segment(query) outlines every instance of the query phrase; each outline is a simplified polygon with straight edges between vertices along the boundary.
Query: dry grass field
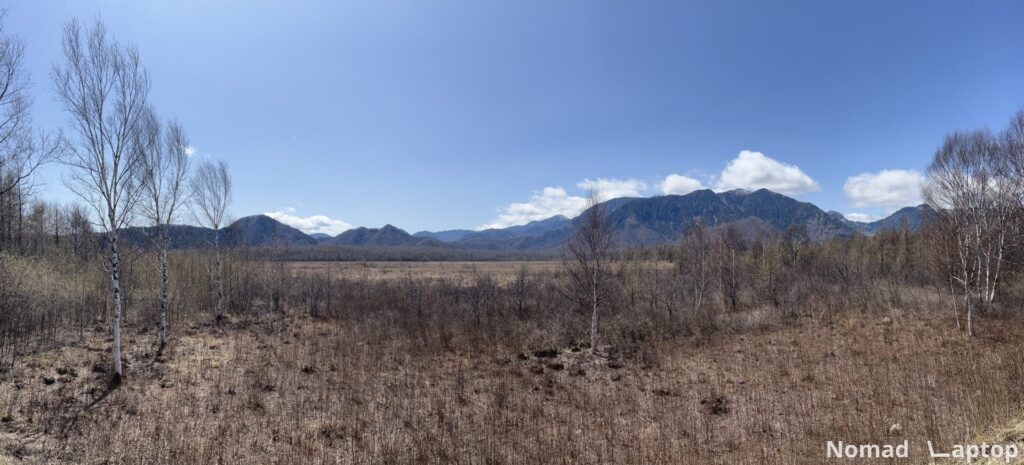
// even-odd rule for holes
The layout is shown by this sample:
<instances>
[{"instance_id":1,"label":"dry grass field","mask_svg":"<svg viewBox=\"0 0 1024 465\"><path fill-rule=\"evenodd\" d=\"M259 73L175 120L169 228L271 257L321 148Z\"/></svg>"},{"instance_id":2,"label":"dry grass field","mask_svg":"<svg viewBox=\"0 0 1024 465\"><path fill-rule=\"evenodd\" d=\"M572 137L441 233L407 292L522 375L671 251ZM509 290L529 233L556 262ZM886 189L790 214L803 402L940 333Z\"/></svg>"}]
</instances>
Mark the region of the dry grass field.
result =
<instances>
[{"instance_id":1,"label":"dry grass field","mask_svg":"<svg viewBox=\"0 0 1024 465\"><path fill-rule=\"evenodd\" d=\"M524 266L528 273L556 271L562 264L557 261L460 261L442 262L372 261L297 261L284 264L291 271L297 273L328 273L336 278L356 280L413 279L447 279L471 282L480 276L487 275L502 283L511 281Z\"/></svg>"},{"instance_id":2,"label":"dry grass field","mask_svg":"<svg viewBox=\"0 0 1024 465\"><path fill-rule=\"evenodd\" d=\"M233 324L223 333L202 325L181 329L164 362L150 363L151 332L128 329L128 381L106 395L107 344L104 330L87 334L80 344L30 354L0 378L0 463L172 463L176 464L455 463L478 464L626 463L823 464L827 439L885 443L910 439L915 457L923 458L925 438L943 445L991 434L1019 414L1024 404L1024 328L994 318L981 321L978 339L971 341L950 329L950 322L933 314L896 311L884 315L851 313L834 319L805 319L784 325L761 325L712 339L660 342L657 358L640 358L613 347L600 347L596 356L574 347L480 345L471 350L428 350L416 342L393 334L384 322L277 318Z\"/></svg>"},{"instance_id":3,"label":"dry grass field","mask_svg":"<svg viewBox=\"0 0 1024 465\"><path fill-rule=\"evenodd\" d=\"M602 307L597 349L588 346L589 316L566 297L566 273L559 262L502 263L288 263L231 258L227 265L227 325L214 327L212 294L201 252L174 256L170 343L161 360L154 361L156 296L152 269L141 262L130 276L124 339L126 378L111 389L111 335L102 273L61 268L62 262L8 258L7 271L19 277L7 291L12 313L0 370L0 464L216 464L453 463L476 464L590 463L827 464L826 441L862 444L911 442L912 463L927 463L926 440L943 447L980 440L1019 441L1024 409L1024 326L1017 310L1022 288L1006 286L1001 303L975 315L976 337L957 330L945 291L914 276L919 268L844 244L842 249L811 245L786 263L781 245L748 249L734 261L722 261L702 307L694 299L701 261L618 260L611 265L612 289ZM856 463L896 463L884 460L861 460Z\"/></svg>"}]
</instances>

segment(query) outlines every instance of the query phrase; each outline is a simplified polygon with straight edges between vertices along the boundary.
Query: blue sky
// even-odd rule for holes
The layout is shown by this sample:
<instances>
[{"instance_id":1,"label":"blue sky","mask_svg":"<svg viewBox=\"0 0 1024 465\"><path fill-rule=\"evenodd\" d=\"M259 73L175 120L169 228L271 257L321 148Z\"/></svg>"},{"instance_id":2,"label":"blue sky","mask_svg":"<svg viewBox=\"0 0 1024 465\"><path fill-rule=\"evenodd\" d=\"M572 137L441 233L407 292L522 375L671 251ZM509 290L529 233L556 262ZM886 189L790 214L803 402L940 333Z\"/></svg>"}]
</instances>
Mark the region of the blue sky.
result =
<instances>
[{"instance_id":1,"label":"blue sky","mask_svg":"<svg viewBox=\"0 0 1024 465\"><path fill-rule=\"evenodd\" d=\"M692 189L770 186L827 209L876 217L914 200L913 187L945 133L955 129L998 128L1024 104L1024 3L992 1L665 2L577 1L193 1L36 0L8 4L7 30L24 38L35 88L37 122L52 129L66 123L50 88L49 71L58 57L61 28L71 16L89 20L99 15L119 41L136 44L153 80L152 102L162 114L183 121L198 155L226 159L235 175L234 217L267 212L310 231L391 224L410 230L502 226L576 209L586 187L599 186L608 194L655 195ZM72 200L61 184L61 167L49 167L45 172L45 197Z\"/></svg>"}]
</instances>

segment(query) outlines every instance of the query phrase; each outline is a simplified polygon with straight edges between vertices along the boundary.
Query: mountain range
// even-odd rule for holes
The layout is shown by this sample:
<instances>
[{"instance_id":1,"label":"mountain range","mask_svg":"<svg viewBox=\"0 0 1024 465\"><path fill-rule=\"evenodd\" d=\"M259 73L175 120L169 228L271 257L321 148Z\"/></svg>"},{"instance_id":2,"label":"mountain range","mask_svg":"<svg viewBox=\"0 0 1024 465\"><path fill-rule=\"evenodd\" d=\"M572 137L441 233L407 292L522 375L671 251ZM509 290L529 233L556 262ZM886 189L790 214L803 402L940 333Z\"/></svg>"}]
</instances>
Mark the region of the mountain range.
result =
<instances>
[{"instance_id":1,"label":"mountain range","mask_svg":"<svg viewBox=\"0 0 1024 465\"><path fill-rule=\"evenodd\" d=\"M710 190L698 190L685 195L670 195L642 198L618 198L602 203L613 237L617 245L655 245L673 243L697 223L710 228L734 227L745 238L779 235L792 226L801 226L811 240L816 241L862 234L869 235L906 226L913 230L919 229L934 212L925 205L900 209L888 217L872 222L851 221L838 212L826 212L815 206L766 189L751 192L736 190L717 193ZM559 215L522 225L477 231L461 229L411 234L390 224L379 228L354 228L332 237L323 233L310 235L263 215L241 218L218 232L221 244L227 247L303 246L444 247L477 250L510 251L539 251L555 249L564 243L583 216L571 218ZM175 225L169 227L173 248L204 248L213 243L214 230L193 226ZM142 241L153 232L152 228L128 228L123 235L129 241Z\"/></svg>"}]
</instances>

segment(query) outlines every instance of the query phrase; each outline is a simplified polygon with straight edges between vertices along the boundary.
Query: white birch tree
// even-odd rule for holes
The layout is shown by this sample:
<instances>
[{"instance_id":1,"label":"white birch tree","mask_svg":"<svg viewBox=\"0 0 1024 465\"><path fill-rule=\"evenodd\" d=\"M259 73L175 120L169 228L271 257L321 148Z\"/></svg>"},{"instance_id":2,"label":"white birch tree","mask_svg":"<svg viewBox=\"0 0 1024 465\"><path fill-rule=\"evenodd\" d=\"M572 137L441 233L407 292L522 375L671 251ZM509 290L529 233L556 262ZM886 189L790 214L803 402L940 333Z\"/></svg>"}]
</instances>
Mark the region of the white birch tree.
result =
<instances>
[{"instance_id":1,"label":"white birch tree","mask_svg":"<svg viewBox=\"0 0 1024 465\"><path fill-rule=\"evenodd\" d=\"M942 238L935 246L935 251L943 251L950 256L942 260L956 287L962 293L968 334L974 336L973 319L975 301L986 308L992 305L1009 256L1018 245L1022 189L1021 180L1007 151L1006 145L987 131L954 132L947 136L928 169L928 178L924 191L926 201L938 214L936 226Z\"/></svg>"},{"instance_id":2,"label":"white birch tree","mask_svg":"<svg viewBox=\"0 0 1024 465\"><path fill-rule=\"evenodd\" d=\"M67 186L93 208L102 231L106 233L106 262L110 278L113 309L113 347L114 381L119 382L124 375L121 358L121 325L122 313L121 260L118 232L129 223L142 192L138 185L137 171L141 165L134 143L136 130L145 113L150 84L148 74L142 66L136 48L122 46L109 36L103 24L97 20L91 29L84 29L77 20L72 20L65 27L62 43L63 59L53 68L52 79L57 98L62 103L77 139L70 145L65 161L72 169L65 180Z\"/></svg>"},{"instance_id":3,"label":"white birch tree","mask_svg":"<svg viewBox=\"0 0 1024 465\"><path fill-rule=\"evenodd\" d=\"M695 315L700 314L710 283L712 274L711 245L708 235L699 217L694 225L681 237L678 248L679 256L676 262L677 273L683 281L684 288L692 300L692 308Z\"/></svg>"},{"instance_id":4,"label":"white birch tree","mask_svg":"<svg viewBox=\"0 0 1024 465\"><path fill-rule=\"evenodd\" d=\"M590 331L590 345L592 353L596 353L597 349L599 309L609 296L610 254L613 244L612 234L607 222L605 205L600 202L598 193L592 192L588 198L586 211L577 219L576 229L567 242L562 262L569 279L567 296L577 304L591 312Z\"/></svg>"},{"instance_id":5,"label":"white birch tree","mask_svg":"<svg viewBox=\"0 0 1024 465\"><path fill-rule=\"evenodd\" d=\"M221 230L228 218L228 210L232 197L232 182L226 163L222 161L203 160L196 168L190 182L191 197L194 217L201 224L214 230L212 241L214 249L215 263L210 273L215 282L216 292L215 320L218 327L223 324L223 302L224 298L223 267L220 246Z\"/></svg>"},{"instance_id":6,"label":"white birch tree","mask_svg":"<svg viewBox=\"0 0 1024 465\"><path fill-rule=\"evenodd\" d=\"M159 358L163 351L167 340L169 297L169 253L171 246L170 227L173 223L179 210L188 197L186 184L189 166L188 140L180 123L172 120L164 128L154 111L149 109L138 129L136 146L140 152L141 167L138 171L140 185L144 194L139 210L141 214L153 228L152 241L158 255L161 280L158 341L155 358Z\"/></svg>"}]
</instances>

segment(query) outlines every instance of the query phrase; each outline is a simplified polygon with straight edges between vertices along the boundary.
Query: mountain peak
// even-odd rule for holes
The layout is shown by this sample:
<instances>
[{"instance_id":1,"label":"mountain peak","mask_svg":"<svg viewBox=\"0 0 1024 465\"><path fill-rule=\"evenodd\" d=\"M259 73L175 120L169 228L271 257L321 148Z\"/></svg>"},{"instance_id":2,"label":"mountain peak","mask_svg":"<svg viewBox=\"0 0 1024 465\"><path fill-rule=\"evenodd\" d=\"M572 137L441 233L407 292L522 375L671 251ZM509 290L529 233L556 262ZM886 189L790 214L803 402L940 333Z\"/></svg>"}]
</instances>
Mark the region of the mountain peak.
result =
<instances>
[{"instance_id":1,"label":"mountain peak","mask_svg":"<svg viewBox=\"0 0 1024 465\"><path fill-rule=\"evenodd\" d=\"M474 233L474 231L465 229L455 229L453 230L431 231L420 231L413 234L414 237L434 239L445 243L454 242Z\"/></svg>"},{"instance_id":2,"label":"mountain peak","mask_svg":"<svg viewBox=\"0 0 1024 465\"><path fill-rule=\"evenodd\" d=\"M844 214L835 210L831 210L825 213L829 214L828 215L838 220L843 221L848 221L848 220Z\"/></svg>"},{"instance_id":3,"label":"mountain peak","mask_svg":"<svg viewBox=\"0 0 1024 465\"><path fill-rule=\"evenodd\" d=\"M390 224L386 224L379 229L362 227L348 230L331 239L322 242L326 244L339 245L370 246L392 246L415 245L437 245L441 243L438 239L427 237L419 237L411 235L407 232Z\"/></svg>"},{"instance_id":4,"label":"mountain peak","mask_svg":"<svg viewBox=\"0 0 1024 465\"><path fill-rule=\"evenodd\" d=\"M260 214L240 218L222 230L226 242L238 246L262 246L285 245L313 245L317 243L315 239L295 228L284 224L266 215Z\"/></svg>"},{"instance_id":5,"label":"mountain peak","mask_svg":"<svg viewBox=\"0 0 1024 465\"><path fill-rule=\"evenodd\" d=\"M784 197L789 199L796 200L786 195L779 193L767 188L759 188L747 194L748 195L755 195Z\"/></svg>"}]
</instances>

